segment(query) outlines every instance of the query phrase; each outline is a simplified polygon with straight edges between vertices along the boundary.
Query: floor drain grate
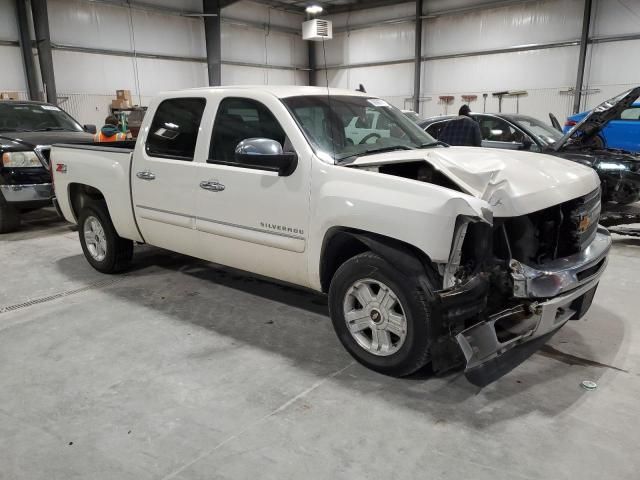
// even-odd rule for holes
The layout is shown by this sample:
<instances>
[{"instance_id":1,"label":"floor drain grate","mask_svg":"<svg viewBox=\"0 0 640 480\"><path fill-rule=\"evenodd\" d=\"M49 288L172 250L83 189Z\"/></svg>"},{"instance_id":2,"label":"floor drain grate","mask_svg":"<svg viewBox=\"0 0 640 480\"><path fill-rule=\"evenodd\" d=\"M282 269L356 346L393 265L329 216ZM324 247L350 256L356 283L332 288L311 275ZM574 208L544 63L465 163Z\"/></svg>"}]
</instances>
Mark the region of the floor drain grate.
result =
<instances>
[{"instance_id":1,"label":"floor drain grate","mask_svg":"<svg viewBox=\"0 0 640 480\"><path fill-rule=\"evenodd\" d=\"M122 281L127 277L123 275L116 278L112 278L95 282L80 288L69 290L51 295L29 300L18 304L0 307L0 314L11 312L32 306L52 301L61 298L91 290L106 287Z\"/></svg>"}]
</instances>

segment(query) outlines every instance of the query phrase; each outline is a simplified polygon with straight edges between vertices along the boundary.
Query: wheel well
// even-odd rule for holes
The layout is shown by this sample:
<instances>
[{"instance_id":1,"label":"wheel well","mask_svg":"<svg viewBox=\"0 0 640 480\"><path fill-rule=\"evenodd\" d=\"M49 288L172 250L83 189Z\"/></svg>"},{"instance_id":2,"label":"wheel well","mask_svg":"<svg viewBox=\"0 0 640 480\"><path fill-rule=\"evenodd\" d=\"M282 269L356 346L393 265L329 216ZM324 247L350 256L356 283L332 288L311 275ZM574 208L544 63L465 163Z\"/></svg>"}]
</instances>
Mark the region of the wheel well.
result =
<instances>
[{"instance_id":1,"label":"wheel well","mask_svg":"<svg viewBox=\"0 0 640 480\"><path fill-rule=\"evenodd\" d=\"M385 236L355 229L335 228L326 233L322 250L320 268L320 279L323 292L327 292L333 277L340 266L348 260L361 253L371 251L379 255L404 272L412 274L427 274L432 281L437 274L429 257L423 252L414 246L404 242Z\"/></svg>"},{"instance_id":2,"label":"wheel well","mask_svg":"<svg viewBox=\"0 0 640 480\"><path fill-rule=\"evenodd\" d=\"M73 214L76 220L79 218L80 211L89 203L102 200L105 201L104 195L97 189L88 185L73 183L69 185L69 194L70 202Z\"/></svg>"}]
</instances>

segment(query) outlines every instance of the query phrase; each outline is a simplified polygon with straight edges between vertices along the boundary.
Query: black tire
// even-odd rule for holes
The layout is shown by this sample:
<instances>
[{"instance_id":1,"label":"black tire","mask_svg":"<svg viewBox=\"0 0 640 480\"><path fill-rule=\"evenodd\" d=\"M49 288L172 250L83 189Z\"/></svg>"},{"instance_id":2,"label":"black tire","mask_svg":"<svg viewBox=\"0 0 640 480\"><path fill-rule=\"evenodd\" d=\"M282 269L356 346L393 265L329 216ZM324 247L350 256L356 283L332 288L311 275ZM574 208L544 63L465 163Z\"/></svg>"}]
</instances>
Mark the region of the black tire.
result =
<instances>
[{"instance_id":1,"label":"black tire","mask_svg":"<svg viewBox=\"0 0 640 480\"><path fill-rule=\"evenodd\" d=\"M133 241L119 237L116 232L105 204L102 202L87 205L81 210L78 225L78 230L80 241L85 257L92 267L101 272L108 274L121 272L128 267L133 255ZM103 259L98 260L92 254L87 245L85 237L85 225L90 218L97 220L104 231L106 243L106 253Z\"/></svg>"},{"instance_id":2,"label":"black tire","mask_svg":"<svg viewBox=\"0 0 640 480\"><path fill-rule=\"evenodd\" d=\"M12 232L18 230L20 223L20 213L13 207L9 205L5 204L0 204L0 234Z\"/></svg>"},{"instance_id":3,"label":"black tire","mask_svg":"<svg viewBox=\"0 0 640 480\"><path fill-rule=\"evenodd\" d=\"M390 263L372 252L365 252L346 261L336 272L331 283L329 293L329 308L333 325L339 339L348 352L361 364L373 370L391 376L402 377L413 373L427 364L430 358L429 324L431 316L433 298L431 293L425 292L420 286L417 279L406 276L393 267ZM401 303L406 322L406 335L403 345L394 353L387 356L381 356L371 353L357 342L347 326L343 305L350 288L356 281L365 279L371 279L382 283L390 288Z\"/></svg>"}]
</instances>

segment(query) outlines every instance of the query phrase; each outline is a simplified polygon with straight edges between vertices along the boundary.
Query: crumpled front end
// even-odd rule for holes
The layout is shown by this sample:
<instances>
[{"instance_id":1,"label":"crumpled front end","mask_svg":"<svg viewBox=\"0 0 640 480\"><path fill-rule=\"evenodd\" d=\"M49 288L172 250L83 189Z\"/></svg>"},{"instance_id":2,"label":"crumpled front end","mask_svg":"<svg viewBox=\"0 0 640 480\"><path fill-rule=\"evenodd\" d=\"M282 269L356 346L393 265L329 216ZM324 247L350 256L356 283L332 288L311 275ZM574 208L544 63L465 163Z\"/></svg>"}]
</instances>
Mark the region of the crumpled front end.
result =
<instances>
[{"instance_id":1,"label":"crumpled front end","mask_svg":"<svg viewBox=\"0 0 640 480\"><path fill-rule=\"evenodd\" d=\"M600 191L596 190L587 195L544 210L520 217L495 219L492 225L460 217L448 264L442 266L443 288L439 293L439 319L433 352L433 363L435 371L444 371L461 361L465 363L465 374L473 384L484 386L508 372L537 350L551 336L568 321L581 318L589 308L606 265L611 242L608 232L597 224L600 211Z\"/></svg>"}]
</instances>

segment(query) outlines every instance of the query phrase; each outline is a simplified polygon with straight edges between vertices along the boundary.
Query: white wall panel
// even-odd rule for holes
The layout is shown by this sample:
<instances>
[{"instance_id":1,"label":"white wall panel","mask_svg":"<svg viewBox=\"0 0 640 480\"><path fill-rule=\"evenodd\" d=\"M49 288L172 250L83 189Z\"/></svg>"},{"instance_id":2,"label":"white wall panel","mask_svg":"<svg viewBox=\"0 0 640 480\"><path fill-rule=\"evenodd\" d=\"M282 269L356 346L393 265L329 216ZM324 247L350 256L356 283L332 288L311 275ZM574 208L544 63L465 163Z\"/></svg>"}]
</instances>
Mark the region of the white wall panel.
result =
<instances>
[{"instance_id":1,"label":"white wall panel","mask_svg":"<svg viewBox=\"0 0 640 480\"><path fill-rule=\"evenodd\" d=\"M629 52L640 52L640 39L597 44L593 44L588 48L585 78L585 86L589 92L584 96L581 107L583 109L590 109L602 102L640 84L640 63L633 61L629 61Z\"/></svg>"},{"instance_id":2,"label":"white wall panel","mask_svg":"<svg viewBox=\"0 0 640 480\"><path fill-rule=\"evenodd\" d=\"M207 65L203 63L149 59L138 59L138 65L140 89L142 95L154 95L163 90L175 90L179 89L200 87L208 85Z\"/></svg>"},{"instance_id":3,"label":"white wall panel","mask_svg":"<svg viewBox=\"0 0 640 480\"><path fill-rule=\"evenodd\" d=\"M27 88L20 47L11 46L0 46L0 64L3 68L0 68L0 91L8 90L13 91L21 91Z\"/></svg>"},{"instance_id":4,"label":"white wall panel","mask_svg":"<svg viewBox=\"0 0 640 480\"><path fill-rule=\"evenodd\" d=\"M342 88L356 90L360 84L364 85L368 93L384 98L399 108L405 108L405 100L413 95L413 64L399 64L398 65L334 70L328 70L329 85L334 88ZM318 85L326 85L325 72L321 71L317 74Z\"/></svg>"},{"instance_id":5,"label":"white wall panel","mask_svg":"<svg viewBox=\"0 0 640 480\"><path fill-rule=\"evenodd\" d=\"M523 45L561 41L575 40L580 37L583 11L583 0L548 0L537 2L528 2L511 6L470 12L463 14L441 16L426 20L423 30L423 53L429 56L472 51L495 49Z\"/></svg>"},{"instance_id":6,"label":"white wall panel","mask_svg":"<svg viewBox=\"0 0 640 480\"><path fill-rule=\"evenodd\" d=\"M57 87L58 91L89 94L110 94L114 97L116 89L131 89L133 96L137 95L134 58L53 50L53 54ZM154 95L163 90L197 87L207 85L206 64L200 63L137 58L140 90L141 95ZM134 104L139 99L134 98Z\"/></svg>"},{"instance_id":7,"label":"white wall panel","mask_svg":"<svg viewBox=\"0 0 640 480\"><path fill-rule=\"evenodd\" d=\"M222 23L222 59L227 60L285 66L304 66L308 65L307 47L301 37L273 31L269 32L258 29Z\"/></svg>"},{"instance_id":8,"label":"white wall panel","mask_svg":"<svg viewBox=\"0 0 640 480\"><path fill-rule=\"evenodd\" d=\"M391 60L395 59L410 58L414 55L414 46L415 30L413 22L387 25L349 32L335 34L333 39L325 42L326 56L326 65L339 65ZM316 44L316 60L319 65L324 64L324 56L321 43Z\"/></svg>"},{"instance_id":9,"label":"white wall panel","mask_svg":"<svg viewBox=\"0 0 640 480\"><path fill-rule=\"evenodd\" d=\"M493 91L511 89L542 88L571 85L575 83L578 55L578 46L549 49L488 55L429 61L423 67L422 88L426 91L456 91L484 89Z\"/></svg>"},{"instance_id":10,"label":"white wall panel","mask_svg":"<svg viewBox=\"0 0 640 480\"><path fill-rule=\"evenodd\" d=\"M340 28L352 25L356 25L366 23L381 22L387 20L414 16L416 7L414 2L408 2L386 7L368 8L364 10L360 10L353 12L347 12L328 16L327 18L333 21L334 28ZM428 0L423 3L428 4L430 0Z\"/></svg>"},{"instance_id":11,"label":"white wall panel","mask_svg":"<svg viewBox=\"0 0 640 480\"><path fill-rule=\"evenodd\" d=\"M299 71L250 67L230 65L222 65L222 85L308 85L308 73L303 71Z\"/></svg>"},{"instance_id":12,"label":"white wall panel","mask_svg":"<svg viewBox=\"0 0 640 480\"><path fill-rule=\"evenodd\" d=\"M178 0L180 1L172 0L144 0L144 3L150 5L156 5L160 7L171 8L169 9L178 10L192 12L202 12L202 0Z\"/></svg>"},{"instance_id":13,"label":"white wall panel","mask_svg":"<svg viewBox=\"0 0 640 480\"><path fill-rule=\"evenodd\" d=\"M128 57L112 56L63 51L53 50L53 58L57 90L76 93L97 94L113 93L115 99L115 89L129 89L135 94L135 79L133 65L133 59Z\"/></svg>"},{"instance_id":14,"label":"white wall panel","mask_svg":"<svg viewBox=\"0 0 640 480\"><path fill-rule=\"evenodd\" d=\"M170 55L194 57L206 57L204 26L203 20L197 18L183 17L172 15L163 15L141 10L133 10L133 24L135 36L135 43L137 51Z\"/></svg>"},{"instance_id":15,"label":"white wall panel","mask_svg":"<svg viewBox=\"0 0 640 480\"><path fill-rule=\"evenodd\" d=\"M14 0L0 0L0 40L18 40L19 34L17 24L17 19L15 9L15 4Z\"/></svg>"},{"instance_id":16,"label":"white wall panel","mask_svg":"<svg viewBox=\"0 0 640 480\"><path fill-rule=\"evenodd\" d=\"M203 23L200 19L160 13L111 5L90 3L85 0L50 0L49 5L49 17L52 42L80 46L128 51L133 49L134 39L136 48L139 52L192 57L204 57L206 53L204 43L204 30ZM134 37L130 32L130 24L132 20Z\"/></svg>"},{"instance_id":17,"label":"white wall panel","mask_svg":"<svg viewBox=\"0 0 640 480\"><path fill-rule=\"evenodd\" d=\"M591 35L594 36L603 36L640 33L640 1L636 0L595 0L593 5Z\"/></svg>"},{"instance_id":18,"label":"white wall panel","mask_svg":"<svg viewBox=\"0 0 640 480\"><path fill-rule=\"evenodd\" d=\"M271 8L263 4L249 1L240 1L229 6L223 9L222 16L236 19L240 19L257 23L277 25L301 30L301 25L304 20L304 16L300 14L291 13Z\"/></svg>"}]
</instances>

